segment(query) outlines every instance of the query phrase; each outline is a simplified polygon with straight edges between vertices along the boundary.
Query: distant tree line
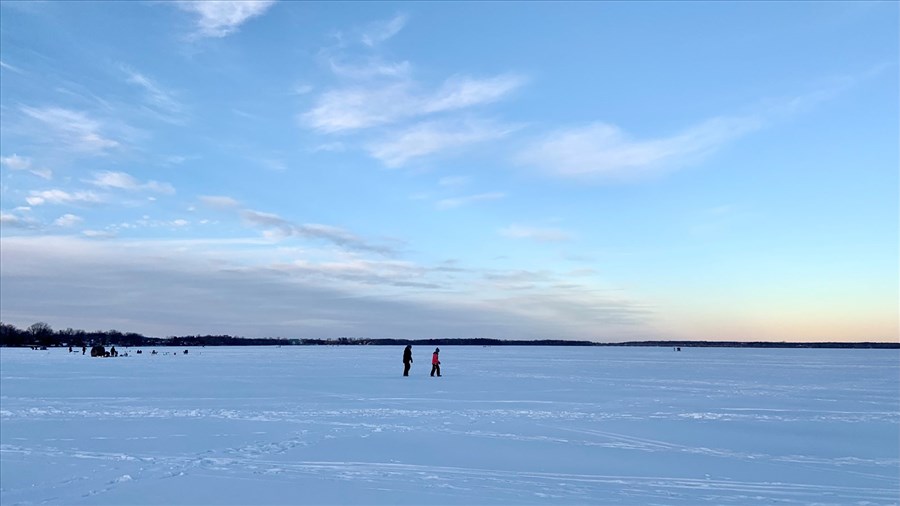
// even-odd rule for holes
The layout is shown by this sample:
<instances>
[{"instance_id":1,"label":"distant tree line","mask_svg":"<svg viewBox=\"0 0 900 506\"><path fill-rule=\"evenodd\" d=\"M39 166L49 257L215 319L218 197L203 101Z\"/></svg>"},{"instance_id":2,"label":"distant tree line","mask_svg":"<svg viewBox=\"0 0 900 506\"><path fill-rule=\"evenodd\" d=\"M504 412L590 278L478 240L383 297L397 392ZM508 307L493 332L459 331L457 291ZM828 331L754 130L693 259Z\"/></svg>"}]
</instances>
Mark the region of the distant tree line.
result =
<instances>
[{"instance_id":1,"label":"distant tree line","mask_svg":"<svg viewBox=\"0 0 900 506\"><path fill-rule=\"evenodd\" d=\"M694 347L790 348L870 348L895 349L900 348L900 343L894 342L754 342L732 341L667 341L663 340L608 343L554 339L532 340L506 340L486 338L462 338L440 339L435 338L413 339L384 338L380 339L341 337L336 339L325 339L249 338L227 335L170 336L165 338L149 337L133 332L124 333L117 330L99 331L76 330L71 328L54 331L49 324L42 322L35 323L25 329L20 329L13 325L0 322L0 347L42 347L111 345L131 347L172 346L261 346L318 345L432 345L523 346L644 346L689 348Z\"/></svg>"},{"instance_id":2,"label":"distant tree line","mask_svg":"<svg viewBox=\"0 0 900 506\"><path fill-rule=\"evenodd\" d=\"M149 337L133 332L124 333L117 330L99 331L76 330L71 328L55 331L47 323L38 322L25 329L20 329L13 325L0 322L0 347L43 346L49 347L62 346L91 346L95 345L137 346L248 346L304 344L318 344L302 342L307 340L293 340L273 338L246 338L227 335L217 335L170 337L165 338Z\"/></svg>"},{"instance_id":3,"label":"distant tree line","mask_svg":"<svg viewBox=\"0 0 900 506\"><path fill-rule=\"evenodd\" d=\"M124 333L117 330L99 331L87 331L68 328L64 330L54 331L48 323L38 322L25 329L20 329L13 325L0 322L0 345L5 347L40 346L52 347L59 346L91 346L95 345L138 346L198 346L323 345L404 345L408 344L431 345L526 345L592 346L597 344L587 341L551 340L506 340L482 338L436 339L397 339L389 338L381 339L340 337L335 339L283 338L250 338L221 335L171 336L166 338L150 337L131 332Z\"/></svg>"}]
</instances>

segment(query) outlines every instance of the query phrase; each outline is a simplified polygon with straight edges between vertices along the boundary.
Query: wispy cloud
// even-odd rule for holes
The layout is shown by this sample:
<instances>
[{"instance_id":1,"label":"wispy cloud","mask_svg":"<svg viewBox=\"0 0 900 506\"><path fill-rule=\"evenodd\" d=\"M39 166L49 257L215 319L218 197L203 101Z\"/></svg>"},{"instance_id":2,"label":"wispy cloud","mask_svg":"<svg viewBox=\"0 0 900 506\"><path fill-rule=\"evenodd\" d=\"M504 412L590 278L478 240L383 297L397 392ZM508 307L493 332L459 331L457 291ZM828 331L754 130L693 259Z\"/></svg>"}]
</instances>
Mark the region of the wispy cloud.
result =
<instances>
[{"instance_id":1,"label":"wispy cloud","mask_svg":"<svg viewBox=\"0 0 900 506\"><path fill-rule=\"evenodd\" d=\"M236 200L230 197L224 196L200 196L199 199L202 203L213 208L226 209L235 209L240 207L240 203Z\"/></svg>"},{"instance_id":2,"label":"wispy cloud","mask_svg":"<svg viewBox=\"0 0 900 506\"><path fill-rule=\"evenodd\" d=\"M116 237L116 235L114 232L99 230L88 229L81 232L85 237L99 239L110 239Z\"/></svg>"},{"instance_id":3,"label":"wispy cloud","mask_svg":"<svg viewBox=\"0 0 900 506\"><path fill-rule=\"evenodd\" d=\"M314 107L300 117L302 122L317 130L328 133L365 128L393 122L400 118L415 114L408 106L410 102L408 84L403 83L375 89L367 88L356 88L328 91L319 96Z\"/></svg>"},{"instance_id":4,"label":"wispy cloud","mask_svg":"<svg viewBox=\"0 0 900 506\"><path fill-rule=\"evenodd\" d=\"M353 35L347 36L340 32L333 34L337 41L335 46L320 49L319 58L337 77L358 81L389 80L408 80L412 67L408 61L387 61L381 56L377 46L399 33L405 25L408 18L404 15L398 15L389 20L373 22L361 29L353 30ZM358 51L358 43L365 47L362 52Z\"/></svg>"},{"instance_id":5,"label":"wispy cloud","mask_svg":"<svg viewBox=\"0 0 900 506\"><path fill-rule=\"evenodd\" d=\"M12 71L18 73L22 74L25 72L24 71L14 66L0 60L0 68Z\"/></svg>"},{"instance_id":6,"label":"wispy cloud","mask_svg":"<svg viewBox=\"0 0 900 506\"><path fill-rule=\"evenodd\" d=\"M364 80L379 77L391 77L396 78L408 76L412 67L408 61L396 62L386 62L378 58L373 57L369 57L360 61L351 61L344 59L330 58L328 61L329 66L333 73L341 77Z\"/></svg>"},{"instance_id":7,"label":"wispy cloud","mask_svg":"<svg viewBox=\"0 0 900 506\"><path fill-rule=\"evenodd\" d=\"M299 237L326 241L342 247L354 250L368 251L383 254L389 254L393 251L387 247L373 244L341 228L320 224L297 224L284 219L277 215L253 210L246 209L241 212L242 218L251 225L267 228L266 235L271 238L284 237Z\"/></svg>"},{"instance_id":8,"label":"wispy cloud","mask_svg":"<svg viewBox=\"0 0 900 506\"><path fill-rule=\"evenodd\" d=\"M393 37L403 29L408 20L408 16L404 14L399 14L389 20L371 23L361 34L360 41L367 46L371 47L379 44Z\"/></svg>"},{"instance_id":9,"label":"wispy cloud","mask_svg":"<svg viewBox=\"0 0 900 506\"><path fill-rule=\"evenodd\" d=\"M162 157L162 163L165 165L179 165L189 160L195 159L200 157L194 156L172 155Z\"/></svg>"},{"instance_id":10,"label":"wispy cloud","mask_svg":"<svg viewBox=\"0 0 900 506\"><path fill-rule=\"evenodd\" d=\"M889 66L880 65L858 75L842 77L829 86L801 95L785 99L769 100L751 108L751 113L713 117L671 135L644 139L634 139L616 125L600 122L555 130L538 139L514 158L520 165L533 166L559 176L623 180L639 179L645 176L678 169L696 163L739 138L796 114L803 113L822 103L833 99L861 81L877 76Z\"/></svg>"},{"instance_id":11,"label":"wispy cloud","mask_svg":"<svg viewBox=\"0 0 900 506\"><path fill-rule=\"evenodd\" d=\"M627 179L639 177L655 171L676 168L704 157L729 142L745 134L758 129L763 125L762 119L755 116L713 118L672 136L642 140L634 140L613 124L595 123L586 126L559 130L547 135L519 154L516 159L519 164L536 166L555 174L572 177L591 176L614 179Z\"/></svg>"},{"instance_id":12,"label":"wispy cloud","mask_svg":"<svg viewBox=\"0 0 900 506\"><path fill-rule=\"evenodd\" d=\"M324 143L314 147L309 151L313 153L324 152L338 152L345 151L347 148L345 144L341 142L330 142L328 143Z\"/></svg>"},{"instance_id":13,"label":"wispy cloud","mask_svg":"<svg viewBox=\"0 0 900 506\"><path fill-rule=\"evenodd\" d=\"M82 222L83 220L82 218L76 215L72 214L64 214L54 221L54 225L61 227L71 227L76 225Z\"/></svg>"},{"instance_id":14,"label":"wispy cloud","mask_svg":"<svg viewBox=\"0 0 900 506\"><path fill-rule=\"evenodd\" d=\"M292 90L291 89L292 94L299 95L305 95L311 93L315 88L311 85L307 83L299 83L294 86Z\"/></svg>"},{"instance_id":15,"label":"wispy cloud","mask_svg":"<svg viewBox=\"0 0 900 506\"><path fill-rule=\"evenodd\" d=\"M41 191L32 191L26 199L29 205L36 206L46 204L88 204L101 202L101 198L92 192L87 191L69 192L56 189Z\"/></svg>"},{"instance_id":16,"label":"wispy cloud","mask_svg":"<svg viewBox=\"0 0 900 506\"><path fill-rule=\"evenodd\" d=\"M562 242L572 239L572 234L556 228L547 228L533 227L513 224L499 231L501 235L508 238L519 239L526 239L541 242Z\"/></svg>"},{"instance_id":17,"label":"wispy cloud","mask_svg":"<svg viewBox=\"0 0 900 506\"><path fill-rule=\"evenodd\" d=\"M464 76L456 76L447 80L438 91L423 101L425 112L430 113L459 109L476 105L496 102L522 86L526 81L524 77L517 75L506 74L488 78L480 79Z\"/></svg>"},{"instance_id":18,"label":"wispy cloud","mask_svg":"<svg viewBox=\"0 0 900 506\"><path fill-rule=\"evenodd\" d=\"M124 172L102 171L94 174L94 178L86 182L102 188L110 188L121 189L131 191L137 191L144 190L167 194L171 194L175 193L175 189L171 184L154 181L149 181L145 183L140 182L130 175Z\"/></svg>"},{"instance_id":19,"label":"wispy cloud","mask_svg":"<svg viewBox=\"0 0 900 506\"><path fill-rule=\"evenodd\" d=\"M393 123L403 119L419 117L430 114L460 109L495 102L502 99L524 84L524 78L514 75L501 75L483 79L468 77L455 77L447 80L437 91L426 93L419 92L414 84L408 81L379 86L355 87L332 90L320 95L312 109L301 115L302 122L313 129L328 133L360 129Z\"/></svg>"},{"instance_id":20,"label":"wispy cloud","mask_svg":"<svg viewBox=\"0 0 900 506\"><path fill-rule=\"evenodd\" d=\"M317 262L304 259L295 260L282 269L294 273L301 273L304 277L382 287L386 286L410 288L441 288L440 284L427 280L428 270L410 262L391 260L375 260L352 257L333 261Z\"/></svg>"},{"instance_id":21,"label":"wispy cloud","mask_svg":"<svg viewBox=\"0 0 900 506\"><path fill-rule=\"evenodd\" d=\"M28 170L31 166L31 162L30 158L19 156L13 153L13 155L4 157L0 157L0 165L2 165L13 170Z\"/></svg>"},{"instance_id":22,"label":"wispy cloud","mask_svg":"<svg viewBox=\"0 0 900 506\"><path fill-rule=\"evenodd\" d=\"M0 165L4 166L12 170L26 170L35 175L47 180L52 179L52 172L50 169L42 168L34 168L31 159L27 157L21 157L15 154L5 157L0 157Z\"/></svg>"},{"instance_id":23,"label":"wispy cloud","mask_svg":"<svg viewBox=\"0 0 900 506\"><path fill-rule=\"evenodd\" d=\"M473 144L502 138L519 129L520 125L508 125L485 121L469 121L455 122L425 122L395 133L391 136L370 144L367 148L370 155L391 168L401 167L413 159Z\"/></svg>"},{"instance_id":24,"label":"wispy cloud","mask_svg":"<svg viewBox=\"0 0 900 506\"><path fill-rule=\"evenodd\" d=\"M102 133L103 127L102 123L83 112L57 107L35 107L22 106L21 110L28 116L41 123L45 133L50 135L56 143L73 151L88 154L105 154L111 150L120 146L118 141L108 138Z\"/></svg>"},{"instance_id":25,"label":"wispy cloud","mask_svg":"<svg viewBox=\"0 0 900 506\"><path fill-rule=\"evenodd\" d=\"M183 123L186 119L184 107L174 96L170 91L165 90L153 80L129 67L122 65L122 71L128 76L127 82L138 86L143 90L145 101L148 107L154 112L156 116L165 121L177 124Z\"/></svg>"},{"instance_id":26,"label":"wispy cloud","mask_svg":"<svg viewBox=\"0 0 900 506\"><path fill-rule=\"evenodd\" d=\"M39 224L33 217L18 215L13 213L0 211L0 226L7 227L25 229L31 229L38 228Z\"/></svg>"},{"instance_id":27,"label":"wispy cloud","mask_svg":"<svg viewBox=\"0 0 900 506\"><path fill-rule=\"evenodd\" d=\"M130 231L142 229L151 229L158 228L179 229L187 227L192 223L188 220L183 219L165 220L151 219L149 215L145 215L141 218L130 222L123 222L106 226L105 230L113 234L117 234L122 231ZM203 220L197 223L202 223Z\"/></svg>"},{"instance_id":28,"label":"wispy cloud","mask_svg":"<svg viewBox=\"0 0 900 506\"><path fill-rule=\"evenodd\" d=\"M116 109L116 105L106 98L99 96L88 87L81 83L72 80L64 79L54 89L55 92L65 95L71 107L77 106L91 109L109 111Z\"/></svg>"},{"instance_id":29,"label":"wispy cloud","mask_svg":"<svg viewBox=\"0 0 900 506\"><path fill-rule=\"evenodd\" d=\"M896 72L896 63L886 61L854 74L846 74L832 77L824 84L817 89L799 96L764 101L764 113L768 119L773 120L783 119L791 115L808 112L823 103L835 99L852 88L866 81L878 77L886 71L892 69Z\"/></svg>"},{"instance_id":30,"label":"wispy cloud","mask_svg":"<svg viewBox=\"0 0 900 506\"><path fill-rule=\"evenodd\" d=\"M274 4L274 0L243 0L233 1L204 0L200 1L183 1L176 4L180 9L197 15L197 36L219 38L224 37L237 31L240 26L252 18L262 15Z\"/></svg>"},{"instance_id":31,"label":"wispy cloud","mask_svg":"<svg viewBox=\"0 0 900 506\"><path fill-rule=\"evenodd\" d=\"M476 202L497 200L505 198L506 194L502 192L488 192L460 197L443 199L436 203L436 207L443 210L455 208Z\"/></svg>"},{"instance_id":32,"label":"wispy cloud","mask_svg":"<svg viewBox=\"0 0 900 506\"><path fill-rule=\"evenodd\" d=\"M46 180L50 180L53 179L53 173L50 169L42 168L36 168L29 171L32 172L31 173Z\"/></svg>"}]
</instances>

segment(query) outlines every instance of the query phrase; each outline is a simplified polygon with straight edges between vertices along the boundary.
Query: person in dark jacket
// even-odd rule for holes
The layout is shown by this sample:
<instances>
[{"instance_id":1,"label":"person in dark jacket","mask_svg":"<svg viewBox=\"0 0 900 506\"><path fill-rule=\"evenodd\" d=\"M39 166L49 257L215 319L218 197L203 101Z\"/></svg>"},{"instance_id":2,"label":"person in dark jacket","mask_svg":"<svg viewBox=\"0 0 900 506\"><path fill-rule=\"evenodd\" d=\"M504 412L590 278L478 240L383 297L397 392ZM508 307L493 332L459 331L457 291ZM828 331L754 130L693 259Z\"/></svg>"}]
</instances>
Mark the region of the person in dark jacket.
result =
<instances>
[{"instance_id":1,"label":"person in dark jacket","mask_svg":"<svg viewBox=\"0 0 900 506\"><path fill-rule=\"evenodd\" d=\"M435 373L439 378L441 375L440 370L439 349L440 348L436 348L433 354L432 361L432 368L430 376L435 377Z\"/></svg>"},{"instance_id":2,"label":"person in dark jacket","mask_svg":"<svg viewBox=\"0 0 900 506\"><path fill-rule=\"evenodd\" d=\"M404 350L403 357L404 369L403 376L409 376L409 372L411 365L413 361L412 356L411 345L407 345Z\"/></svg>"}]
</instances>

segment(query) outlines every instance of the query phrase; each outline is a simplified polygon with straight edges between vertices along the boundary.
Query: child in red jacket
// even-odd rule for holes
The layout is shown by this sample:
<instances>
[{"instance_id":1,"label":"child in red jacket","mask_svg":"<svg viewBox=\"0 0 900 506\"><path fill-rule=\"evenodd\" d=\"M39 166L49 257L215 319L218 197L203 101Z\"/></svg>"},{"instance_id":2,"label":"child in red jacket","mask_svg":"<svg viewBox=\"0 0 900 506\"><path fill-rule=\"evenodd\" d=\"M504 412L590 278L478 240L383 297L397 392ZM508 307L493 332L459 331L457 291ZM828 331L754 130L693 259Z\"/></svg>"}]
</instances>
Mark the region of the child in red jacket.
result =
<instances>
[{"instance_id":1,"label":"child in red jacket","mask_svg":"<svg viewBox=\"0 0 900 506\"><path fill-rule=\"evenodd\" d=\"M432 368L430 376L435 376L435 372L439 378L441 376L440 369L439 352L439 348L436 348L433 354L432 361Z\"/></svg>"}]
</instances>

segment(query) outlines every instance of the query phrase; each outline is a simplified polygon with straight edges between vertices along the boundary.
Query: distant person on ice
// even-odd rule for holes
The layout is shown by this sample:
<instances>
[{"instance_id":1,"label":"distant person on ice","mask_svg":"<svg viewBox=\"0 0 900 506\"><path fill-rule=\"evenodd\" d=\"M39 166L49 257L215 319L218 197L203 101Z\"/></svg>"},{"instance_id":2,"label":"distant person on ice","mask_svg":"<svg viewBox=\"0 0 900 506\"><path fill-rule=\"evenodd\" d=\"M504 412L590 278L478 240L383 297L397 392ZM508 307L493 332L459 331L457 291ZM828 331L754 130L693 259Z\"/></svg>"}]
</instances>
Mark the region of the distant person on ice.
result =
<instances>
[{"instance_id":1,"label":"distant person on ice","mask_svg":"<svg viewBox=\"0 0 900 506\"><path fill-rule=\"evenodd\" d=\"M411 345L407 345L404 350L403 357L404 369L403 376L409 376L409 372L411 365L413 361L412 356Z\"/></svg>"},{"instance_id":2,"label":"distant person on ice","mask_svg":"<svg viewBox=\"0 0 900 506\"><path fill-rule=\"evenodd\" d=\"M434 378L435 374L439 377L441 376L440 369L439 352L439 348L436 348L433 354L432 361L432 369L430 375Z\"/></svg>"}]
</instances>

